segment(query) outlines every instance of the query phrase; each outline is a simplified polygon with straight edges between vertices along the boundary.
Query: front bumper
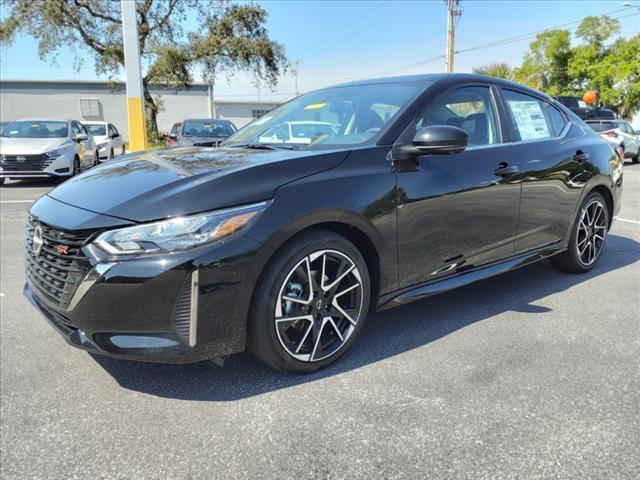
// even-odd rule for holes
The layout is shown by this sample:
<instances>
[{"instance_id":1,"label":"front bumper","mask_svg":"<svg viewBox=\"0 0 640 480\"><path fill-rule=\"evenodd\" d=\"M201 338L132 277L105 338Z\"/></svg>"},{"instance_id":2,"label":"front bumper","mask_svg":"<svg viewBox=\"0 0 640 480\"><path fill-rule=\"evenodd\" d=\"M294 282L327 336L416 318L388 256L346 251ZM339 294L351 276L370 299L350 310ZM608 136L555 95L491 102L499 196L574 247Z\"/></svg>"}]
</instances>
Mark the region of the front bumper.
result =
<instances>
[{"instance_id":1,"label":"front bumper","mask_svg":"<svg viewBox=\"0 0 640 480\"><path fill-rule=\"evenodd\" d=\"M21 163L14 162L6 163L0 166L0 178L24 179L27 178L52 178L67 177L73 175L73 163L75 155L75 151L71 149L68 153L53 159L42 160L39 165L33 164L21 169Z\"/></svg>"},{"instance_id":2,"label":"front bumper","mask_svg":"<svg viewBox=\"0 0 640 480\"><path fill-rule=\"evenodd\" d=\"M183 252L142 257L120 261L112 261L99 249L89 242L82 248L88 263L86 272L68 301L60 305L54 305L45 293L42 285L30 273L24 288L24 294L64 338L71 345L92 352L120 358L167 363L186 363L219 358L244 350L245 345L247 316L253 290L260 268L256 258L263 245L240 235L210 245Z\"/></svg>"}]
</instances>

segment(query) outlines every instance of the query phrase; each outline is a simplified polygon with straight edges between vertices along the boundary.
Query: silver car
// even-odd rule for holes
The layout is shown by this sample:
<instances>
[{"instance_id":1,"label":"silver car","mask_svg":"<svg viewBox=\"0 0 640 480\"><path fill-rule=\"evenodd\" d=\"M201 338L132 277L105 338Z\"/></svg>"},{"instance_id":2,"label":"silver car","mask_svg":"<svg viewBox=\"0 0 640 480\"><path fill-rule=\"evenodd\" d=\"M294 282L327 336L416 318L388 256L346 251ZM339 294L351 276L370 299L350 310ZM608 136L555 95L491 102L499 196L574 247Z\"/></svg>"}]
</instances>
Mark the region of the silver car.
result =
<instances>
[{"instance_id":1,"label":"silver car","mask_svg":"<svg viewBox=\"0 0 640 480\"><path fill-rule=\"evenodd\" d=\"M12 122L3 129L0 135L0 184L4 183L5 179L60 177L70 177L96 164L98 160L98 153L96 145L93 139L79 122L74 120L60 120L22 119Z\"/></svg>"},{"instance_id":2,"label":"silver car","mask_svg":"<svg viewBox=\"0 0 640 480\"><path fill-rule=\"evenodd\" d=\"M640 132L635 131L631 125L627 121L620 119L603 119L601 120L590 120L586 122L593 130L599 133L601 137L610 143L622 149L626 158L631 158L634 163L640 162Z\"/></svg>"}]
</instances>

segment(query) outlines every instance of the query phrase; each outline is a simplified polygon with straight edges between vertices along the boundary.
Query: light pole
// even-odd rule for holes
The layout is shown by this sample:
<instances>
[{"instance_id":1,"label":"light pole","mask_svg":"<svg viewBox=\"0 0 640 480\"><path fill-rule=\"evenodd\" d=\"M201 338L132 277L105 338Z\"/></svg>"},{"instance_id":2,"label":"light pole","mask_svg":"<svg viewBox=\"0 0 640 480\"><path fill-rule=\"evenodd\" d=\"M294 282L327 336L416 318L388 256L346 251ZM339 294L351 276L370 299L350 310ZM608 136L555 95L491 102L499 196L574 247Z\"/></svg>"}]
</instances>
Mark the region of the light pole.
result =
<instances>
[{"instance_id":1,"label":"light pole","mask_svg":"<svg viewBox=\"0 0 640 480\"><path fill-rule=\"evenodd\" d=\"M122 21L126 84L129 142L129 151L147 150L146 120L144 112L143 89L140 60L139 41L136 14L135 0L121 0Z\"/></svg>"}]
</instances>

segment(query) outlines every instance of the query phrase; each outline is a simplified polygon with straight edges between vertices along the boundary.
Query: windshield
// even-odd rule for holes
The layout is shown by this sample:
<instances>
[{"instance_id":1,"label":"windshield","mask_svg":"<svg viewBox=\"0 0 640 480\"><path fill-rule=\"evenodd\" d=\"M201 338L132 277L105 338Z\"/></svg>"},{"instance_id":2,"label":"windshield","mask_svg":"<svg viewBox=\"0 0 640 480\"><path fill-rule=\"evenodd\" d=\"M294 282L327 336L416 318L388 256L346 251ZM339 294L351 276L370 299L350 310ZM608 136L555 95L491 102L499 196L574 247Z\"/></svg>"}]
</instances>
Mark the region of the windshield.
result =
<instances>
[{"instance_id":1,"label":"windshield","mask_svg":"<svg viewBox=\"0 0 640 480\"><path fill-rule=\"evenodd\" d=\"M618 128L617 124L613 122L599 122L597 123L593 122L589 122L588 124L593 130L597 132L601 132Z\"/></svg>"},{"instance_id":2,"label":"windshield","mask_svg":"<svg viewBox=\"0 0 640 480\"><path fill-rule=\"evenodd\" d=\"M359 146L373 144L374 138L390 120L425 88L425 83L415 83L407 84L386 84L358 85L331 88L303 95L273 110L244 127L226 141L224 145L228 146L252 144L287 145L302 149L314 147L327 148L346 145Z\"/></svg>"},{"instance_id":3,"label":"windshield","mask_svg":"<svg viewBox=\"0 0 640 480\"><path fill-rule=\"evenodd\" d=\"M183 127L183 136L204 137L228 137L234 133L234 130L228 122L221 122L210 120L189 120L184 122Z\"/></svg>"},{"instance_id":4,"label":"windshield","mask_svg":"<svg viewBox=\"0 0 640 480\"><path fill-rule=\"evenodd\" d=\"M55 121L35 121L15 121L6 126L2 132L2 137L19 138L63 138L68 136L68 127L67 122Z\"/></svg>"},{"instance_id":5,"label":"windshield","mask_svg":"<svg viewBox=\"0 0 640 480\"><path fill-rule=\"evenodd\" d=\"M106 126L103 124L83 124L88 131L90 135L95 136L105 136L106 134Z\"/></svg>"}]
</instances>

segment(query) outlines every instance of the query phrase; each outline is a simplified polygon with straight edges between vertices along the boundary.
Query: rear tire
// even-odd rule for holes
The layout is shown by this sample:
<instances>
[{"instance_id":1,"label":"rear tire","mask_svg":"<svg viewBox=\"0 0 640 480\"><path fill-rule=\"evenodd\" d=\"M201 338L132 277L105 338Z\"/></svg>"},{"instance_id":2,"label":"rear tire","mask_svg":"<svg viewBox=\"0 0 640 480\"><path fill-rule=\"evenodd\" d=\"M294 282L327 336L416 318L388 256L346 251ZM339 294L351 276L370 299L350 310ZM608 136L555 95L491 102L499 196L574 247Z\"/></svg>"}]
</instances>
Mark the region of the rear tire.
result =
<instances>
[{"instance_id":1,"label":"rear tire","mask_svg":"<svg viewBox=\"0 0 640 480\"><path fill-rule=\"evenodd\" d=\"M569 242L568 248L565 252L551 257L550 261L559 270L571 273L584 273L592 269L597 263L605 247L609 223L609 213L606 202L602 195L597 192L591 192L585 199L578 211Z\"/></svg>"},{"instance_id":2,"label":"rear tire","mask_svg":"<svg viewBox=\"0 0 640 480\"><path fill-rule=\"evenodd\" d=\"M114 152L112 147L109 154L108 160L110 160L114 158Z\"/></svg>"},{"instance_id":3,"label":"rear tire","mask_svg":"<svg viewBox=\"0 0 640 480\"><path fill-rule=\"evenodd\" d=\"M276 253L265 269L255 289L249 317L247 344L249 351L262 361L277 370L295 373L310 373L325 367L337 360L353 342L365 323L370 301L370 281L366 262L357 248L344 237L325 230L314 230L305 233L289 242Z\"/></svg>"}]
</instances>

